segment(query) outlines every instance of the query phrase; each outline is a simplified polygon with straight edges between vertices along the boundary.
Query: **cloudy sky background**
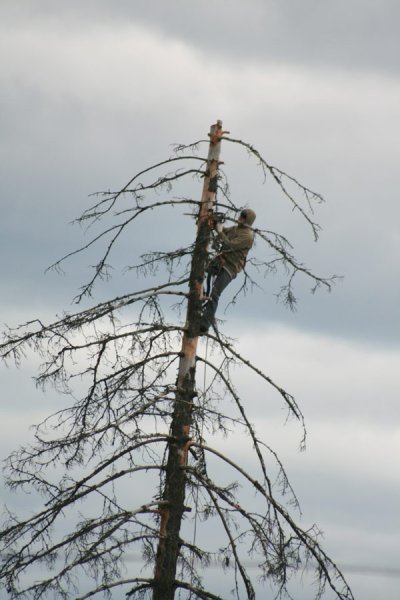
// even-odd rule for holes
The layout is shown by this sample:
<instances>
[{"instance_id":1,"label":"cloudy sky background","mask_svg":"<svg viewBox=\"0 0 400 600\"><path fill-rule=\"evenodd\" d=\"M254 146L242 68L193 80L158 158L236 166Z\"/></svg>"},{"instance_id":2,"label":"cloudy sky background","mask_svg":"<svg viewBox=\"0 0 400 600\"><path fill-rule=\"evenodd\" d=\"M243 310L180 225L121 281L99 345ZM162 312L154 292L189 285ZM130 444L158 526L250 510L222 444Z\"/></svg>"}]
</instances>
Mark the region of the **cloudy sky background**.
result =
<instances>
[{"instance_id":1,"label":"cloudy sky background","mask_svg":"<svg viewBox=\"0 0 400 600\"><path fill-rule=\"evenodd\" d=\"M65 277L43 271L49 264L83 241L81 230L68 224L88 205L90 192L122 186L135 172L170 155L172 143L204 139L212 123L219 117L233 136L251 142L273 163L326 197L315 216L323 230L316 245L309 230L269 182L263 185L263 177L244 152L225 143L222 154L234 198L256 209L258 227L278 230L294 242L297 256L319 274L344 276L331 293L310 294L307 282L298 280L299 309L293 314L274 301L280 282L273 277L227 312L223 331L237 338L240 349L295 395L305 414L308 432L307 453L297 453L299 435L276 408L265 407L250 379L247 407L258 430L280 453L303 508L305 524L316 521L325 534L325 549L342 568L358 600L397 599L400 580L399 517L399 296L398 258L400 249L398 185L400 75L398 26L400 9L396 1L340 0L198 2L168 1L2 1L0 7L0 181L2 216L0 223L1 321L12 326L36 316L48 319L70 306L91 258L83 256L67 265ZM60 400L40 395L30 380L35 364L30 364L18 371L2 369L2 456L28 436L27 429ZM107 293L114 296L135 286L132 275L122 275L122 268L147 248L149 233L126 235L114 259L118 269ZM168 243L164 222L147 222L153 236ZM185 230L172 231L175 239L190 240L194 232L188 219Z\"/></svg>"}]
</instances>

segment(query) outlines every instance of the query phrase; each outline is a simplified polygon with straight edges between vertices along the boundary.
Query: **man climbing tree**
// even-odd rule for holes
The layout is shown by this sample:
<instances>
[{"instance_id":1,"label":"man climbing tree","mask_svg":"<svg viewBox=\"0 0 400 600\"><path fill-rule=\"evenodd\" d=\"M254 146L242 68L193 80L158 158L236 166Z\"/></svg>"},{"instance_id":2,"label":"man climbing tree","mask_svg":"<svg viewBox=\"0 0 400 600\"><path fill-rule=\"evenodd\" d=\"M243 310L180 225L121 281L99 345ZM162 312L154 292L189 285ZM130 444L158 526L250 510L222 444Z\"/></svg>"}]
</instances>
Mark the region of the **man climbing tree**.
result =
<instances>
[{"instance_id":1,"label":"man climbing tree","mask_svg":"<svg viewBox=\"0 0 400 600\"><path fill-rule=\"evenodd\" d=\"M245 266L247 255L253 244L254 240L254 234L251 227L255 220L256 216L255 212L250 209L243 209L240 214L237 226L227 228L223 228L222 223L216 221L215 225L221 244L221 249L217 256L213 258L207 268L208 272L208 283L210 283L210 277L215 276L212 288L211 295L204 307L203 315L200 328L201 333L206 333L213 322L221 293Z\"/></svg>"},{"instance_id":2,"label":"man climbing tree","mask_svg":"<svg viewBox=\"0 0 400 600\"><path fill-rule=\"evenodd\" d=\"M127 598L227 600L233 587L236 600L255 600L254 584L246 568L246 558L253 556L259 567L259 580L274 586L277 598L289 592L290 578L310 567L316 589L308 597L322 598L326 587L340 600L354 600L343 575L319 545L317 528L303 529L292 514L298 502L276 453L258 437L234 384L238 364L265 383L267 401L277 398L305 432L302 413L293 396L264 371L240 354L221 330L205 334L212 347L212 356L197 337L204 317L212 319L222 289L241 268L255 234L268 250L256 266L268 273L282 265L289 278L279 293L290 306L294 303L293 282L297 275L308 278L315 287L331 287L331 280L317 276L294 257L288 239L276 232L250 229L256 215L247 208L244 214L232 201L223 174L219 172L221 140L248 151L317 235L318 227L308 212L309 204L321 197L269 163L248 143L228 137L219 122L211 128L207 159L194 152L204 141L177 147L175 155L134 175L119 191L101 193L98 201L77 220L84 224L106 223L85 245L60 260L73 256L97 243L106 242L92 276L80 291L75 302L88 301L89 305L45 325L39 318L5 332L0 348L1 358L19 361L31 352L44 360L36 382L43 386L50 384L68 396L62 408L35 428L34 442L10 455L7 465L8 485L15 490L28 490L41 505L25 516L7 512L0 533L2 599L67 600L93 597L120 598L121 589ZM91 299L98 281L107 279L111 254L120 237L153 210L190 209L197 228L194 243L173 250L157 249L144 253L132 269L155 279L147 286L93 305ZM225 199L221 206L229 219L240 223L230 231L219 228L224 264L219 274L203 315L203 289L211 235L210 219L217 189ZM253 459L247 467L226 454L226 438L244 430ZM203 181L202 199L172 195L173 184L193 176ZM229 584L212 590L206 567L215 563L229 574ZM212 534L199 540L187 525L196 524L210 520ZM142 552L143 568L137 568L125 560L136 547ZM197 369L202 364L208 372L199 386ZM305 206L289 190L287 184L300 190ZM235 248L235 239L246 238L246 245ZM180 318L182 303L187 310L184 322Z\"/></svg>"}]
</instances>

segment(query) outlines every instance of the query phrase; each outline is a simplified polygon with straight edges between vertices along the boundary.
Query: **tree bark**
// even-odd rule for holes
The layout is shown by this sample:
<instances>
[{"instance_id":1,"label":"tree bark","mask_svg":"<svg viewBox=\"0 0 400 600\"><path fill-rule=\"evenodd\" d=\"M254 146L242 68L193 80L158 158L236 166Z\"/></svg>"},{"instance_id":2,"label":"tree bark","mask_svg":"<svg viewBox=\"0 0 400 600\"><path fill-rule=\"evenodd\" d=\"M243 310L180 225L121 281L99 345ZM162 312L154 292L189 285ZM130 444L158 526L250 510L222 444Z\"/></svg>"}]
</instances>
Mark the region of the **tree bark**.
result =
<instances>
[{"instance_id":1,"label":"tree bark","mask_svg":"<svg viewBox=\"0 0 400 600\"><path fill-rule=\"evenodd\" d=\"M192 420L193 398L197 395L195 382L196 366L196 355L199 327L201 317L203 284L207 262L210 237L210 217L213 211L217 182L221 138L223 134L221 120L210 129L210 142L207 167L203 188L196 240L192 257L185 331L182 342L181 354L178 372L174 411L171 426L171 439L169 443L164 490L160 512L160 530L154 576L153 600L174 600L177 562L180 549L180 531L183 514L185 510L186 465L190 443L190 431Z\"/></svg>"}]
</instances>

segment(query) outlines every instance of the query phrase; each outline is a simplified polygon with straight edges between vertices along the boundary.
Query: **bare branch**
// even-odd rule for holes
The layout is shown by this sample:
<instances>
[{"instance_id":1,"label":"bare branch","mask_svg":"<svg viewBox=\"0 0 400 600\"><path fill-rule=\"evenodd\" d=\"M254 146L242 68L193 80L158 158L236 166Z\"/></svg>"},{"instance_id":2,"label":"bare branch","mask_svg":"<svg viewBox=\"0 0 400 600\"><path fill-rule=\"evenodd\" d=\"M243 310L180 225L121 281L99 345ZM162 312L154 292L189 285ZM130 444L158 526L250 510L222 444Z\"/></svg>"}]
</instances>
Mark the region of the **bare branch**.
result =
<instances>
[{"instance_id":1,"label":"bare branch","mask_svg":"<svg viewBox=\"0 0 400 600\"><path fill-rule=\"evenodd\" d=\"M312 214L313 210L312 201L323 202L323 197L318 193L313 191L299 182L298 180L278 168L271 165L263 158L259 151L250 144L241 140L227 137L223 137L226 141L240 145L246 148L250 154L256 158L264 174L265 178L268 172L277 184L287 199L291 202L293 209L299 211L306 221L308 222L312 229L315 241L317 240L320 227L317 223L312 220L305 210L288 190L285 181L293 182L304 196L309 210Z\"/></svg>"},{"instance_id":2,"label":"bare branch","mask_svg":"<svg viewBox=\"0 0 400 600\"><path fill-rule=\"evenodd\" d=\"M152 587L152 579L136 578L132 579L127 579L114 582L102 585L82 596L75 599L78 600L86 600L91 597L99 593L108 591L117 587L130 585L135 584L140 584L128 592L128 596L130 595L132 596L134 592L144 589Z\"/></svg>"}]
</instances>

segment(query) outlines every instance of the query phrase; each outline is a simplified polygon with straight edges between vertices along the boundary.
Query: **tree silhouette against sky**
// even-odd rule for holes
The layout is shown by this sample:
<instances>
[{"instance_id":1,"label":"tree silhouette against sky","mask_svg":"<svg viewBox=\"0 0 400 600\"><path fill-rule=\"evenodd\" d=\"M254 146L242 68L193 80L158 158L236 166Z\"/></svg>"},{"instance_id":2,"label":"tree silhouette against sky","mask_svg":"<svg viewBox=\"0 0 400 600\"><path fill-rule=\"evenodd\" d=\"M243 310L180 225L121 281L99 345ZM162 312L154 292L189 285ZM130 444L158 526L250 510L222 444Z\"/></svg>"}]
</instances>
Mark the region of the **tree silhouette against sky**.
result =
<instances>
[{"instance_id":1,"label":"tree silhouette against sky","mask_svg":"<svg viewBox=\"0 0 400 600\"><path fill-rule=\"evenodd\" d=\"M33 443L10 454L6 467L7 483L11 489L33 492L43 498L40 508L21 516L7 510L1 533L1 580L9 598L89 598L126 593L126 597L159 600L194 598L222 600L232 588L237 599L255 599L254 582L247 571L249 556L258 566L258 575L276 598L290 594L291 576L313 568L312 595L320 599L329 587L339 600L354 599L340 571L320 546L317 526L306 530L298 525L299 505L278 456L257 434L244 409L248 399L236 390L240 365L265 384L266 397L275 396L299 424L305 441L304 418L295 398L260 367L241 355L217 323L200 341L198 336L207 264L219 247L213 233L212 213L218 192L218 210L233 224L244 207L234 203L219 158L221 140L239 147L256 159L266 178L273 180L294 211L300 213L316 241L319 227L313 219L313 206L323 198L265 160L251 144L230 137L219 122L211 128L210 139L175 147L173 156L136 174L120 190L98 193L95 203L76 220L94 232L88 242L51 266L57 270L67 258L100 245L99 261L74 301L87 307L61 316L48 325L38 318L6 332L0 347L2 359L18 363L34 354L43 360L36 381L39 386L52 386L66 396L63 408L35 427ZM92 301L99 280L107 281L112 272L111 255L124 233L134 236L150 211L153 219L165 219L168 209L190 217L198 229L193 243L182 247L178 230L169 230L178 247L171 251L155 246L130 267L140 283L145 275L150 283L139 290L96 303ZM241 287L231 300L258 283L257 278L282 270L287 276L277 296L292 309L295 304L294 281L299 275L310 280L312 290L331 287L334 278L319 277L295 257L290 240L276 232L255 228L258 255L249 257ZM245 431L252 464L240 464L224 452L220 434L229 438ZM229 575L230 587L225 593L210 589L204 573L209 565L217 565ZM176 194L174 190L189 179L204 183L201 200ZM127 559L135 547L141 554L145 568L134 571ZM209 145L208 159L200 156L205 143Z\"/></svg>"}]
</instances>

